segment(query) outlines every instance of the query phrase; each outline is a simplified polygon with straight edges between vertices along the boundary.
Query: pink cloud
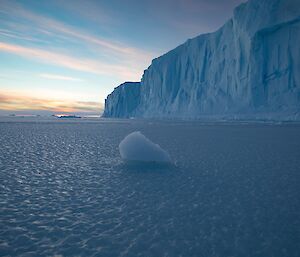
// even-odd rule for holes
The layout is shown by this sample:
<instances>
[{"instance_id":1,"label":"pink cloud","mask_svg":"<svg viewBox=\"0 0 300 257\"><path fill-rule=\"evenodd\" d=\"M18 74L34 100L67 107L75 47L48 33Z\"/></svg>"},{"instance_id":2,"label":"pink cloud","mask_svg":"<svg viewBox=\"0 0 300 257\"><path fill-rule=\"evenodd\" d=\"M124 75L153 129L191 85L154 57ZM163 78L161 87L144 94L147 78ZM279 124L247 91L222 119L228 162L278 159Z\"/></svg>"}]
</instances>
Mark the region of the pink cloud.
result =
<instances>
[{"instance_id":1,"label":"pink cloud","mask_svg":"<svg viewBox=\"0 0 300 257\"><path fill-rule=\"evenodd\" d=\"M48 79L57 80L69 81L80 82L84 80L81 79L67 76L57 75L59 74L54 74L42 73L44 74L39 74L40 77Z\"/></svg>"},{"instance_id":2,"label":"pink cloud","mask_svg":"<svg viewBox=\"0 0 300 257\"><path fill-rule=\"evenodd\" d=\"M3 5L2 12L13 13L19 17L27 20L33 22L36 24L35 28L45 34L58 36L70 38L70 36L76 39L80 39L89 45L95 45L100 47L99 51L107 52L111 55L117 56L120 60L124 59L126 63L126 61L131 60L147 64L158 54L154 53L145 51L141 49L135 48L125 44L111 40L106 39L98 36L91 35L85 32L79 30L64 23L45 16L39 15L31 11L26 9L21 5L4 0L1 1L5 3ZM24 30L24 26L20 24L15 24L15 26L22 26Z\"/></svg>"},{"instance_id":3,"label":"pink cloud","mask_svg":"<svg viewBox=\"0 0 300 257\"><path fill-rule=\"evenodd\" d=\"M47 63L53 64L67 68L83 72L87 72L102 75L115 75L120 77L124 79L139 79L139 72L122 65L115 65L109 64L102 62L84 58L80 59L69 56L62 53L53 52L40 49L36 48L25 47L17 45L6 43L0 42L0 51L7 52L21 56L30 59L35 59Z\"/></svg>"},{"instance_id":4,"label":"pink cloud","mask_svg":"<svg viewBox=\"0 0 300 257\"><path fill-rule=\"evenodd\" d=\"M103 104L97 102L87 101L63 100L43 98L32 97L27 94L18 93L0 92L0 110L14 111L29 110L44 110L56 112L96 112L100 113L103 109Z\"/></svg>"}]
</instances>

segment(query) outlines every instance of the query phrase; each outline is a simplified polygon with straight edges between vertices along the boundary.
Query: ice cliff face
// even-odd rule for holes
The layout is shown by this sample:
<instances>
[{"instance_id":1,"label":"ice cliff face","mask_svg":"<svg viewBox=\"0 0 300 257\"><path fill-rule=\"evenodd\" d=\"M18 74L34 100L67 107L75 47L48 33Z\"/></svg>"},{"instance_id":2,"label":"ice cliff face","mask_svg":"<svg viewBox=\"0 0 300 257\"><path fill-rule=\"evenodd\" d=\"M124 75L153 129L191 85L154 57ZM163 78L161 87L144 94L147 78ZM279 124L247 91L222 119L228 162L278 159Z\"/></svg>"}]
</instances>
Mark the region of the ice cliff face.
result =
<instances>
[{"instance_id":1,"label":"ice cliff face","mask_svg":"<svg viewBox=\"0 0 300 257\"><path fill-rule=\"evenodd\" d=\"M154 118L190 118L213 117L264 117L282 119L300 119L300 0L250 0L235 9L233 18L217 31L213 33L201 35L188 41L182 45L162 56L153 60L151 65L144 73L140 86L134 88L134 92L129 88L120 90L116 88L112 94L107 97L105 108L105 117L128 117L132 116ZM124 83L122 87L128 87ZM132 97L133 94L140 97Z\"/></svg>"},{"instance_id":2,"label":"ice cliff face","mask_svg":"<svg viewBox=\"0 0 300 257\"><path fill-rule=\"evenodd\" d=\"M122 117L127 118L131 117L131 115L135 110L136 109L138 104L138 100L140 97L140 82L126 82L115 88L113 92L109 95L105 101L105 109L103 115L103 117Z\"/></svg>"}]
</instances>

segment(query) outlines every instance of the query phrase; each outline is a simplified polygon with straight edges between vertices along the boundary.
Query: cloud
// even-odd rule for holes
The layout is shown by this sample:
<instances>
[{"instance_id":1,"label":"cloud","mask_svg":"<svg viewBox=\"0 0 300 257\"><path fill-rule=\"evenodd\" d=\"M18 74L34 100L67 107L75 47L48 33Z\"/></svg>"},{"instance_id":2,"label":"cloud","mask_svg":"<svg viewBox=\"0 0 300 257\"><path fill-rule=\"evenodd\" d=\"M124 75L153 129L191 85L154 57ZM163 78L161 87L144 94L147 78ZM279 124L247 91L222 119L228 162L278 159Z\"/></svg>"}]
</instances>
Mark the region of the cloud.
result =
<instances>
[{"instance_id":1,"label":"cloud","mask_svg":"<svg viewBox=\"0 0 300 257\"><path fill-rule=\"evenodd\" d=\"M1 0L6 4L2 4L2 9L0 12L10 15L12 13L19 18L31 23L30 25L24 28L24 21L20 24L16 23L10 24L14 30L25 29L27 33L32 33L33 29L41 33L53 36L57 38L61 37L67 40L72 40L76 42L80 41L82 43L86 44L87 47L98 51L103 54L110 57L115 56L120 63L134 64L135 67L140 67L141 63L147 64L158 54L137 48L136 48L120 42L112 40L99 36L92 35L77 28L75 28L60 21L41 15L35 13L23 7L22 5L9 1ZM7 35L12 37L14 35ZM98 47L96 50L94 46ZM29 37L31 41L33 39Z\"/></svg>"},{"instance_id":2,"label":"cloud","mask_svg":"<svg viewBox=\"0 0 300 257\"><path fill-rule=\"evenodd\" d=\"M59 75L55 74L51 74L43 73L44 74L39 74L40 77L53 80L57 80L70 81L79 82L83 81L82 79L66 76Z\"/></svg>"},{"instance_id":3,"label":"cloud","mask_svg":"<svg viewBox=\"0 0 300 257\"><path fill-rule=\"evenodd\" d=\"M42 40L27 36L21 35L20 35L17 33L16 32L5 29L0 29L0 37L4 38L8 38L19 39L28 41L37 42L43 42Z\"/></svg>"},{"instance_id":4,"label":"cloud","mask_svg":"<svg viewBox=\"0 0 300 257\"><path fill-rule=\"evenodd\" d=\"M49 111L66 113L67 112L88 112L101 113L103 110L103 104L98 102L88 101L84 101L66 100L38 98L20 94L16 93L0 92L0 110L12 111L33 110L37 110L42 111L44 110Z\"/></svg>"},{"instance_id":5,"label":"cloud","mask_svg":"<svg viewBox=\"0 0 300 257\"><path fill-rule=\"evenodd\" d=\"M138 76L138 71L129 68L125 66L119 65L108 64L103 62L97 61L90 59L80 58L82 59L75 58L62 53L58 53L53 51L48 51L37 48L33 48L27 47L6 43L0 42L0 51L12 53L29 59L33 59L37 60L42 61L49 64L53 64L67 68L80 71L103 75L113 75L121 77L121 78L130 79L134 78L135 80Z\"/></svg>"},{"instance_id":6,"label":"cloud","mask_svg":"<svg viewBox=\"0 0 300 257\"><path fill-rule=\"evenodd\" d=\"M100 1L88 0L84 1L84 5L82 1L83 0L63 0L65 1L57 0L52 0L51 3L57 8L63 9L67 12L73 14L73 15L84 19L85 20L87 20L93 24L97 24L97 26L108 27L114 25L118 22L116 18L110 14L109 9L104 7L104 6Z\"/></svg>"}]
</instances>

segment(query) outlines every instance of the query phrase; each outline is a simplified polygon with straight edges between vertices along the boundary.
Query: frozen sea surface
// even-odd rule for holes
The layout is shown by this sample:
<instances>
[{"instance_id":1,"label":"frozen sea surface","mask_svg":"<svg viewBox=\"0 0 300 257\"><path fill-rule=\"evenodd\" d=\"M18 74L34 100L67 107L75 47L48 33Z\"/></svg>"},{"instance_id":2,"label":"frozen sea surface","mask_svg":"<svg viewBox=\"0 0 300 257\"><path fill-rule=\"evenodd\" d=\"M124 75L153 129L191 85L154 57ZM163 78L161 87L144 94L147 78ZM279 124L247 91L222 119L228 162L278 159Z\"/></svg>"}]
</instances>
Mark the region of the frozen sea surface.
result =
<instances>
[{"instance_id":1,"label":"frozen sea surface","mask_svg":"<svg viewBox=\"0 0 300 257\"><path fill-rule=\"evenodd\" d=\"M146 121L96 120L50 120L11 118L0 121L0 256L141 256L238 256L270 256L287 257L300 256L300 124L214 124ZM119 154L118 146L123 137L134 131L139 131L165 149L176 162L175 166L135 165L123 164Z\"/></svg>"}]
</instances>

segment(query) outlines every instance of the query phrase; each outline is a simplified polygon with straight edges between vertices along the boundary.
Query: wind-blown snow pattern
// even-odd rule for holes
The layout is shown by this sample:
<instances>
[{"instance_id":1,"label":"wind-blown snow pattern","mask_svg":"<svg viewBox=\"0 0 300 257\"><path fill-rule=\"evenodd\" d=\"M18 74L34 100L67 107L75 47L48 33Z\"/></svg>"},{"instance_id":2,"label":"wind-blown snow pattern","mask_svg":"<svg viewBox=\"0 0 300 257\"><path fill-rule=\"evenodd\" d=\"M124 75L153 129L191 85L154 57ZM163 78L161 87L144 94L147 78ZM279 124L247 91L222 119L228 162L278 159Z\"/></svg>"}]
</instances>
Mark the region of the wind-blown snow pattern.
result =
<instances>
[{"instance_id":1,"label":"wind-blown snow pattern","mask_svg":"<svg viewBox=\"0 0 300 257\"><path fill-rule=\"evenodd\" d=\"M250 0L235 9L233 17L222 27L216 32L202 35L190 40L162 56L153 60L151 65L144 73L139 87L135 88L133 93L139 97L132 97L131 89L121 91L117 89L106 99L105 117L133 117L156 118L185 118L189 119L206 117L227 118L258 118L300 120L300 114L300 4L298 0ZM129 111L128 104L132 107ZM135 90L140 90L139 94Z\"/></svg>"}]
</instances>

